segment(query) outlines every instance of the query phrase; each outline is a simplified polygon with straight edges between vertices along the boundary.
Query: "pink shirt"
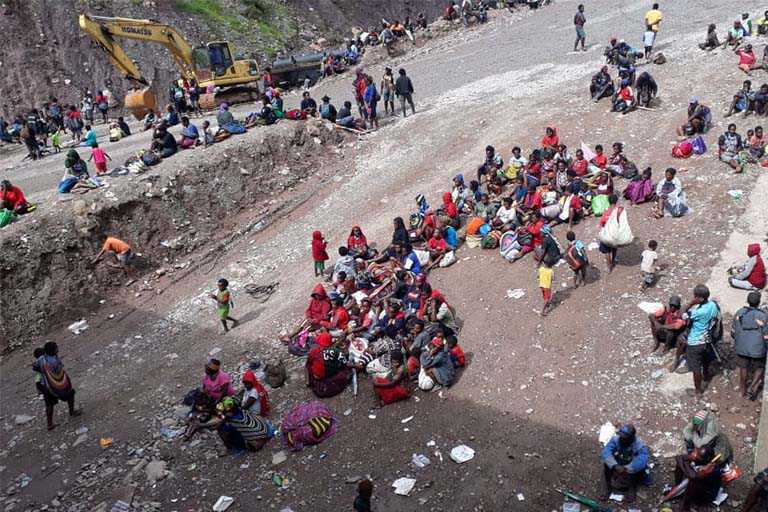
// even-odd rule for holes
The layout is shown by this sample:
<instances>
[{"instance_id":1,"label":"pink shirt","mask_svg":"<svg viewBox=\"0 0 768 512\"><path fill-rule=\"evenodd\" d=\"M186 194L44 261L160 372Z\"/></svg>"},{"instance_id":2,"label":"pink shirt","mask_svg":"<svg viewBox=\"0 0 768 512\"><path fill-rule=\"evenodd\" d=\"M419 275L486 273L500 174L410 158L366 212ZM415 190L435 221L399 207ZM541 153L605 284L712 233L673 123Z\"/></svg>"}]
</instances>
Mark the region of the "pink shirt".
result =
<instances>
[{"instance_id":1,"label":"pink shirt","mask_svg":"<svg viewBox=\"0 0 768 512\"><path fill-rule=\"evenodd\" d=\"M207 373L203 378L202 384L203 386L203 392L211 397L218 402L220 400L225 396L233 396L235 392L230 375L223 371L219 371L213 380ZM221 388L226 385L226 392L222 394Z\"/></svg>"},{"instance_id":2,"label":"pink shirt","mask_svg":"<svg viewBox=\"0 0 768 512\"><path fill-rule=\"evenodd\" d=\"M98 164L102 163L106 163L106 155L104 151L100 148L95 148L92 150L92 154L94 162Z\"/></svg>"}]
</instances>

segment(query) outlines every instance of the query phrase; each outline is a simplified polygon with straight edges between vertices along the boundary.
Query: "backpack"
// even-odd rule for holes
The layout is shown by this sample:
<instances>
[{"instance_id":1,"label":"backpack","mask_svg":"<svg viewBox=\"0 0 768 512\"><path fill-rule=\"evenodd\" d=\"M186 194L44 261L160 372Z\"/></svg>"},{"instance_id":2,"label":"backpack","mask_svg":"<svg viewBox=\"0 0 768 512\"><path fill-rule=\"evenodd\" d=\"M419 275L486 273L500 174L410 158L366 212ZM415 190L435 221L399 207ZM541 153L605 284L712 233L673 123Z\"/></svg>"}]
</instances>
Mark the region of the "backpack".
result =
<instances>
[{"instance_id":1,"label":"backpack","mask_svg":"<svg viewBox=\"0 0 768 512\"><path fill-rule=\"evenodd\" d=\"M701 155L707 152L707 147L705 142L701 135L697 136L691 141L693 153L697 155Z\"/></svg>"},{"instance_id":2,"label":"backpack","mask_svg":"<svg viewBox=\"0 0 768 512\"><path fill-rule=\"evenodd\" d=\"M683 159L691 156L693 152L693 143L689 140L684 140L674 145L672 149L672 157L677 158Z\"/></svg>"},{"instance_id":3,"label":"backpack","mask_svg":"<svg viewBox=\"0 0 768 512\"><path fill-rule=\"evenodd\" d=\"M717 343L723 339L723 325L721 309L719 305L716 301L712 300L717 310L717 314L709 322L705 335L705 342L714 344Z\"/></svg>"},{"instance_id":4,"label":"backpack","mask_svg":"<svg viewBox=\"0 0 768 512\"><path fill-rule=\"evenodd\" d=\"M286 380L286 372L284 364L281 359L276 363L271 363L266 365L265 370L265 380L267 384L274 388L278 388L283 386Z\"/></svg>"},{"instance_id":5,"label":"backpack","mask_svg":"<svg viewBox=\"0 0 768 512\"><path fill-rule=\"evenodd\" d=\"M568 249L565 255L565 259L568 264L573 271L578 270L588 263L588 258L587 260L586 254L580 254L576 249L575 245L571 245Z\"/></svg>"}]
</instances>

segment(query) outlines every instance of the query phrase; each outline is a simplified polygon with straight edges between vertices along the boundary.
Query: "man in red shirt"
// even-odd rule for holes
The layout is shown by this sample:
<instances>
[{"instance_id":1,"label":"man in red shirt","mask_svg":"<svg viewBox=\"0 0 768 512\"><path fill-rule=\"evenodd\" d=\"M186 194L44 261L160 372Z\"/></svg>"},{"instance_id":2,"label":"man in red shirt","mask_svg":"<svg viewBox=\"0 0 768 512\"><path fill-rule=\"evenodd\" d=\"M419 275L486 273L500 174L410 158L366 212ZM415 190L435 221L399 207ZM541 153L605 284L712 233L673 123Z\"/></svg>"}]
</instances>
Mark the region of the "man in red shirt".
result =
<instances>
[{"instance_id":1,"label":"man in red shirt","mask_svg":"<svg viewBox=\"0 0 768 512\"><path fill-rule=\"evenodd\" d=\"M652 350L653 353L664 343L664 352L668 351L676 346L678 336L683 333L686 327L686 321L682 318L681 305L681 297L674 295L670 297L668 306L663 307L654 313L649 314L649 318L652 334L655 340L655 344Z\"/></svg>"},{"instance_id":2,"label":"man in red shirt","mask_svg":"<svg viewBox=\"0 0 768 512\"><path fill-rule=\"evenodd\" d=\"M29 203L27 202L22 190L18 187L11 184L10 180L3 180L0 184L0 209L9 209L18 214L26 214L29 210Z\"/></svg>"}]
</instances>

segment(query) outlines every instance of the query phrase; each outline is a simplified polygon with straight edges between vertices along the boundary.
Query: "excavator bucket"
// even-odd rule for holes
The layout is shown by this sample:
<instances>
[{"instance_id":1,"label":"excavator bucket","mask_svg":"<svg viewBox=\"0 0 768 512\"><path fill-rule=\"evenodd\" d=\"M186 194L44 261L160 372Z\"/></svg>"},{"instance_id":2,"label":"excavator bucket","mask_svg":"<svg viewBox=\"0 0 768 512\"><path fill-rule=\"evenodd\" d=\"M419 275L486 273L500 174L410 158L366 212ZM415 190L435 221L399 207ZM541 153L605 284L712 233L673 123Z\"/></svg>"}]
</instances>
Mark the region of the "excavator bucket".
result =
<instances>
[{"instance_id":1,"label":"excavator bucket","mask_svg":"<svg viewBox=\"0 0 768 512\"><path fill-rule=\"evenodd\" d=\"M125 108L130 111L137 120L141 120L151 111L158 111L154 94L149 88L145 88L132 91L127 94L125 98Z\"/></svg>"}]
</instances>

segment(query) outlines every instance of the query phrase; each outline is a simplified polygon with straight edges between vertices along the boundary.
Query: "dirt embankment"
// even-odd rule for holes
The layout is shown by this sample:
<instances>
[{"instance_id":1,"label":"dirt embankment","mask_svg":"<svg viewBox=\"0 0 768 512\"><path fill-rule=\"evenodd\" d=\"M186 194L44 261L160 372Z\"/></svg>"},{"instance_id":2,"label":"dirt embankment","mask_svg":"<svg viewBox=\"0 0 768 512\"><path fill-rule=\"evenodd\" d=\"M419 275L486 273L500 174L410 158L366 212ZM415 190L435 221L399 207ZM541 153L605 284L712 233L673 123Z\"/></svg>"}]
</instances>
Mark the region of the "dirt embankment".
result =
<instances>
[{"instance_id":1,"label":"dirt embankment","mask_svg":"<svg viewBox=\"0 0 768 512\"><path fill-rule=\"evenodd\" d=\"M94 266L90 260L98 251L106 235L113 235L129 242L141 256L138 263L141 273L189 271L215 256L219 247L255 228L260 229L276 214L289 208L302 198L288 197L291 191L320 167L325 154L324 148L342 143L344 135L319 121L279 124L266 130L257 130L222 143L219 151L211 152L199 149L176 156L138 176L113 179L109 195L96 190L53 208L44 208L6 229L0 242L0 313L0 351L11 349L98 306L101 298L118 292L127 283L123 274L105 265ZM138 274L134 292L150 291L151 287Z\"/></svg>"}]
</instances>

